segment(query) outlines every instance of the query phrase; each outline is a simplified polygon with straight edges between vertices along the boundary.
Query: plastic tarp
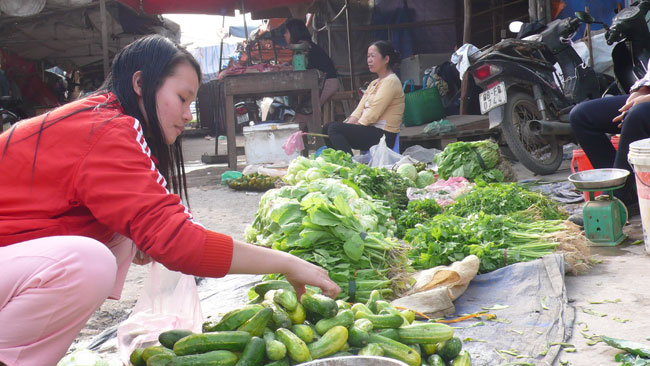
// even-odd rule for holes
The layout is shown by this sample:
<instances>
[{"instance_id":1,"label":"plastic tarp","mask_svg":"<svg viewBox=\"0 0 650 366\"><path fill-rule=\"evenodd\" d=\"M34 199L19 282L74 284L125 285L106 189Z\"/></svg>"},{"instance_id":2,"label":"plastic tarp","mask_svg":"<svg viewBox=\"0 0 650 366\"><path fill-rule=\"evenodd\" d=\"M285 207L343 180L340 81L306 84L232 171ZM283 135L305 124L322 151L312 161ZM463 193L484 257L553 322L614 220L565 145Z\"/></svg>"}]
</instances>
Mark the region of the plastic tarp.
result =
<instances>
[{"instance_id":1,"label":"plastic tarp","mask_svg":"<svg viewBox=\"0 0 650 366\"><path fill-rule=\"evenodd\" d=\"M222 70L227 67L230 56L237 56L237 44L229 43L223 43L223 56L219 57L219 53L221 49L221 45L217 45L195 48L190 51L200 64L202 73L202 82L204 83L217 78L219 71L219 61L221 58Z\"/></svg>"},{"instance_id":2,"label":"plastic tarp","mask_svg":"<svg viewBox=\"0 0 650 366\"><path fill-rule=\"evenodd\" d=\"M567 293L564 281L564 257L559 254L554 254L529 262L517 263L474 278L463 295L454 302L457 316L484 311L498 304L503 305L501 310L487 310L497 316L497 321L480 320L485 324L481 326L470 326L479 320L470 320L453 325L464 329L457 329L455 334L463 340L463 348L470 352L473 366L481 366L505 364L509 362L526 362L536 365L552 365L562 346L554 343L566 342L570 338L575 317L575 309L567 303ZM507 350L527 357L520 358L498 351Z\"/></svg>"},{"instance_id":3,"label":"plastic tarp","mask_svg":"<svg viewBox=\"0 0 650 366\"><path fill-rule=\"evenodd\" d=\"M609 25L615 14L614 11L619 3L622 8L626 6L626 0L601 0L595 1L591 0L563 0L561 3L563 7L557 18L561 19L569 17L573 18L576 11L585 11L585 7L589 7L589 12L596 20L601 21ZM584 36L585 25L581 24L574 39L576 40ZM591 27L592 31L602 29L602 26L598 24L592 24Z\"/></svg>"}]
</instances>

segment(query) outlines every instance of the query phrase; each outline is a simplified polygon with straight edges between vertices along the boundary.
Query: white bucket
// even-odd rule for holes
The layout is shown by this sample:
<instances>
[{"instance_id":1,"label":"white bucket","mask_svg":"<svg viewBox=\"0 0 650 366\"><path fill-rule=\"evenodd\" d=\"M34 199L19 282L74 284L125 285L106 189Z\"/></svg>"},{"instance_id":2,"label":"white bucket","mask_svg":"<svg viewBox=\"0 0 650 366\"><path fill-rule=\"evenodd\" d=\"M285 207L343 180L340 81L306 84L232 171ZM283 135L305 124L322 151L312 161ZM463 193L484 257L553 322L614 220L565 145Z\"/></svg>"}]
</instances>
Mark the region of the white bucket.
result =
<instances>
[{"instance_id":1,"label":"white bucket","mask_svg":"<svg viewBox=\"0 0 650 366\"><path fill-rule=\"evenodd\" d=\"M297 151L290 155L286 154L282 147L292 134L299 131L299 124L290 124L284 123L280 124L270 123L268 124L262 124L243 128L243 133L245 140L245 152L247 164L256 164L275 163L284 161L288 162L299 156Z\"/></svg>"},{"instance_id":2,"label":"white bucket","mask_svg":"<svg viewBox=\"0 0 650 366\"><path fill-rule=\"evenodd\" d=\"M643 234L646 253L650 255L650 238L647 236L650 231L650 138L632 142L629 147L628 160L635 173L637 192L642 223Z\"/></svg>"}]
</instances>

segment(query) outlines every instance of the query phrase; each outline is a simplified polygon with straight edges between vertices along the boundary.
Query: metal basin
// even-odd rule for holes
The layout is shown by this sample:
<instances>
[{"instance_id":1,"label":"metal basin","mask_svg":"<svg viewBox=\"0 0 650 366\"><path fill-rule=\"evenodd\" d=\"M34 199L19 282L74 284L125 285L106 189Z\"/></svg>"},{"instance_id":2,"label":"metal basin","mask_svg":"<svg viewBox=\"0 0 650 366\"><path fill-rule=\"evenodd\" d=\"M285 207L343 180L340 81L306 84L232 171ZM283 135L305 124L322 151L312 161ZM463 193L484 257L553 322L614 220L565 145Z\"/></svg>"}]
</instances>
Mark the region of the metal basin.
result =
<instances>
[{"instance_id":1,"label":"metal basin","mask_svg":"<svg viewBox=\"0 0 650 366\"><path fill-rule=\"evenodd\" d=\"M302 366L408 366L407 364L401 361L394 359L384 357L366 356L341 356L343 357L338 357L316 360L300 364Z\"/></svg>"},{"instance_id":2,"label":"metal basin","mask_svg":"<svg viewBox=\"0 0 650 366\"><path fill-rule=\"evenodd\" d=\"M620 186L624 184L630 172L624 169L609 168L599 169L588 170L571 174L567 179L572 182L577 189L602 189Z\"/></svg>"}]
</instances>

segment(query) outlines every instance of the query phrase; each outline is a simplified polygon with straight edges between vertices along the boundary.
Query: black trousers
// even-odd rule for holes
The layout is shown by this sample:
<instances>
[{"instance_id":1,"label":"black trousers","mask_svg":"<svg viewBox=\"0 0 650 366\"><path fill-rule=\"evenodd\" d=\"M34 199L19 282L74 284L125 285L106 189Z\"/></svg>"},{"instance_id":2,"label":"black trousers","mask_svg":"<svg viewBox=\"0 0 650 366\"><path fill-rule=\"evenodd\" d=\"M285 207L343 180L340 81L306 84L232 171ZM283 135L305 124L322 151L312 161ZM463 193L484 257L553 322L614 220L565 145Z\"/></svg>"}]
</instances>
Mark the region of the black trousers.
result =
<instances>
[{"instance_id":1,"label":"black trousers","mask_svg":"<svg viewBox=\"0 0 650 366\"><path fill-rule=\"evenodd\" d=\"M368 150L379 142L382 136L386 135L386 143L388 148L392 149L396 139L397 133L392 133L376 127L357 124L353 124L340 122L332 122L323 126L323 134L326 134L330 137L324 139L327 146L335 149L344 151L352 155L352 149Z\"/></svg>"},{"instance_id":2,"label":"black trousers","mask_svg":"<svg viewBox=\"0 0 650 366\"><path fill-rule=\"evenodd\" d=\"M608 97L584 102L574 107L570 114L570 122L575 136L594 168L616 168L625 169L632 172L623 188L615 192L615 196L622 200L626 204L637 202L635 182L633 171L627 160L629 146L632 142L650 137L650 103L641 103L628 110L620 129L617 123L612 122L613 118L620 114L619 110L624 104L629 95ZM617 151L614 147L606 134L617 134L620 133L620 139Z\"/></svg>"}]
</instances>

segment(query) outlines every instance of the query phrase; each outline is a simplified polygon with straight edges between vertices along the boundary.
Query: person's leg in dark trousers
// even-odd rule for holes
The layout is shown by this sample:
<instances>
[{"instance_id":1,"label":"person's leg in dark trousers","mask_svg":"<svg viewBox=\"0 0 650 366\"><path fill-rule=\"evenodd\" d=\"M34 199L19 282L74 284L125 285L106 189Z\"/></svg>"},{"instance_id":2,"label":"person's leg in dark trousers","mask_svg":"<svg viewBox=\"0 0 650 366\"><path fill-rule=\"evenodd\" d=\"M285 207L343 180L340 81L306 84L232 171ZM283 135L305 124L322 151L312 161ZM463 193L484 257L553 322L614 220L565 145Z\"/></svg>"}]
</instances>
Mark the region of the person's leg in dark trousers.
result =
<instances>
[{"instance_id":1,"label":"person's leg in dark trousers","mask_svg":"<svg viewBox=\"0 0 650 366\"><path fill-rule=\"evenodd\" d=\"M618 110L624 105L628 95L623 96L608 97L581 103L572 110L570 117L573 132L594 168L619 168L633 172L627 160L630 143L642 139L650 137L650 121L648 117L650 113L650 103L643 103L635 106L628 111L623 121L621 128L611 120L620 114ZM631 175L622 189L616 191L615 195L627 205L637 203L635 177ZM605 133L621 134L617 152Z\"/></svg>"},{"instance_id":2,"label":"person's leg in dark trousers","mask_svg":"<svg viewBox=\"0 0 650 366\"><path fill-rule=\"evenodd\" d=\"M392 149L396 139L396 133L391 133L375 127L339 122L334 122L326 125L327 133L330 137L326 141L327 146L339 150L352 154L352 148L362 150L367 150L378 143L382 136L386 134L386 143L388 147Z\"/></svg>"}]
</instances>

